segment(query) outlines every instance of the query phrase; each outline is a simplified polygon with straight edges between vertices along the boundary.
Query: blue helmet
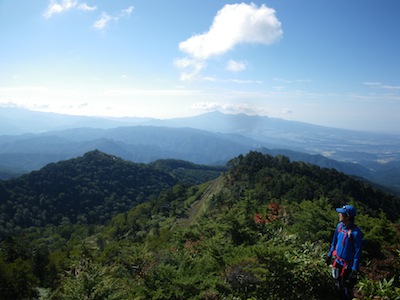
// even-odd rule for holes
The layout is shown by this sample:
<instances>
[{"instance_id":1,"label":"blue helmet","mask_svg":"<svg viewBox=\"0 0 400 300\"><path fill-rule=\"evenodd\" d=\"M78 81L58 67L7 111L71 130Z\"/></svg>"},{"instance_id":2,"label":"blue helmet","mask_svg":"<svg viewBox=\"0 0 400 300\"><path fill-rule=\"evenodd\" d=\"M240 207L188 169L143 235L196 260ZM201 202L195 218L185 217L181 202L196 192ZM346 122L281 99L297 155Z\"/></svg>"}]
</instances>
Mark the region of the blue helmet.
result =
<instances>
[{"instance_id":1,"label":"blue helmet","mask_svg":"<svg viewBox=\"0 0 400 300\"><path fill-rule=\"evenodd\" d=\"M338 213L347 214L352 217L355 217L356 215L356 210L353 206L349 205L346 205L340 208L336 208L336 210Z\"/></svg>"}]
</instances>

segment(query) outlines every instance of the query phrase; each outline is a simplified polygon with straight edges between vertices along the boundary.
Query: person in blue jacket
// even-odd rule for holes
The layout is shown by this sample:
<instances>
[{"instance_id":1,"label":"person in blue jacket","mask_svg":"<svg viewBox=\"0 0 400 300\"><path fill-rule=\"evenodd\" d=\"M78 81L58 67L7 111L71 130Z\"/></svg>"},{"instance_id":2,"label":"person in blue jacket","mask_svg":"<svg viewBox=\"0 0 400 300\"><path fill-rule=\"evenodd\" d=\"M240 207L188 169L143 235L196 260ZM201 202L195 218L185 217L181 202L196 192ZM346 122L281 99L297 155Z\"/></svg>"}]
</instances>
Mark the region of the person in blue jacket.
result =
<instances>
[{"instance_id":1,"label":"person in blue jacket","mask_svg":"<svg viewBox=\"0 0 400 300\"><path fill-rule=\"evenodd\" d=\"M360 261L362 256L363 234L359 227L355 223L356 209L350 205L346 205L336 209L339 215L339 222L334 233L331 246L327 256L327 264L331 263L333 257L332 270L332 276L336 281L337 287L340 293L341 299L353 299L353 289L357 280L357 273L359 270Z\"/></svg>"}]
</instances>

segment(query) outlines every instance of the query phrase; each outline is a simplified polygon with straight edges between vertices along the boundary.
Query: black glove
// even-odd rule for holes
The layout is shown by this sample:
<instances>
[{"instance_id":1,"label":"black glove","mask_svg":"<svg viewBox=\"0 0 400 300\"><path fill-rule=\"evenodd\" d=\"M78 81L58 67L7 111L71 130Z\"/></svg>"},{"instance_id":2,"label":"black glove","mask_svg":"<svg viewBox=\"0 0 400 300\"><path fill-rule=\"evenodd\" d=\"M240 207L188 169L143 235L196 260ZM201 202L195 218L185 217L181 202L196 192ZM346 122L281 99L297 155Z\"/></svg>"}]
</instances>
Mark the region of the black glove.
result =
<instances>
[{"instance_id":1,"label":"black glove","mask_svg":"<svg viewBox=\"0 0 400 300\"><path fill-rule=\"evenodd\" d=\"M332 260L330 256L327 256L325 260L325 263L329 266L331 264Z\"/></svg>"},{"instance_id":2,"label":"black glove","mask_svg":"<svg viewBox=\"0 0 400 300\"><path fill-rule=\"evenodd\" d=\"M355 285L357 281L357 271L353 270L352 269L348 276L346 280L344 281L348 284L351 285Z\"/></svg>"},{"instance_id":3,"label":"black glove","mask_svg":"<svg viewBox=\"0 0 400 300\"><path fill-rule=\"evenodd\" d=\"M351 271L348 278L349 281L353 281L357 279L357 271L353 270L351 270Z\"/></svg>"}]
</instances>

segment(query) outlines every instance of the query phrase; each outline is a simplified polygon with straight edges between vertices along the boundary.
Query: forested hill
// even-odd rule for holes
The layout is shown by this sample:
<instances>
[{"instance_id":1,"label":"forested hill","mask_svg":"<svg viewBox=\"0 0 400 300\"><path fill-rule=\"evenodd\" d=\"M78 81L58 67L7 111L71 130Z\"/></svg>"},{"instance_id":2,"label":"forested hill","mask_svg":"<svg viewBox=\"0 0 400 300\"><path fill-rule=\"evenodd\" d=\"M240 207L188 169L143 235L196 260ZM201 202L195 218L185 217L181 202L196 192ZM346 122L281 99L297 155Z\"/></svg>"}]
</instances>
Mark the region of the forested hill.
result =
<instances>
[{"instance_id":1,"label":"forested hill","mask_svg":"<svg viewBox=\"0 0 400 300\"><path fill-rule=\"evenodd\" d=\"M231 159L228 172L211 183L188 188L176 186L171 190L161 193L155 201L142 204L129 211L114 218L100 235L104 248L93 255L100 256L106 265L120 266L130 283L128 289L119 284L126 295L120 299L312 299L338 300L330 273L331 269L324 262L338 218L335 208L350 202L358 208L357 223L362 229L366 241L363 251L363 258L357 294L357 299L396 299L400 291L400 259L398 252L400 241L400 230L385 214L398 221L399 215L400 199L383 193L362 182L334 170L324 169L308 164L290 161L284 156L274 157L251 151L246 155ZM81 283L83 279L69 277L66 285ZM86 268L86 276L92 272Z\"/></svg>"},{"instance_id":2,"label":"forested hill","mask_svg":"<svg viewBox=\"0 0 400 300\"><path fill-rule=\"evenodd\" d=\"M283 199L298 202L304 200L309 200L318 199L322 197L329 199L329 203L333 206L338 207L350 202L356 202L364 212L375 216L381 212L385 213L390 220L395 221L400 219L400 197L387 193L365 181L345 174L334 169L322 168L318 166L302 162L291 162L287 157L280 155L274 157L270 155L264 155L260 153L251 151L247 156L240 156L230 161L230 176L235 180L246 178L250 186L257 183L257 192L260 196L272 199ZM259 177L264 175L264 179Z\"/></svg>"},{"instance_id":3,"label":"forested hill","mask_svg":"<svg viewBox=\"0 0 400 300\"><path fill-rule=\"evenodd\" d=\"M76 159L48 166L43 170L17 180L5 182L1 194L8 194L8 203L2 203L2 219L12 212L20 218L39 209L40 199L50 199L45 192L59 194L51 189L53 182L63 186L63 193L76 193L85 191L85 197L79 199L98 199L89 197L96 187L105 195L114 195L115 199L142 193L141 203L117 215L104 225L89 224L92 215L86 204L75 203L87 212L75 217L79 223L73 225L63 221L57 226L27 228L20 234L9 237L0 244L0 299L120 299L286 299L336 299L334 285L330 277L330 269L324 263L333 231L338 221L335 208L349 202L358 208L357 223L362 230L366 241L364 248L357 299L395 299L400 293L400 259L398 252L400 241L399 221L400 199L377 190L364 183L336 171L298 162L291 162L284 156L272 156L254 152L230 160L228 170L216 179L199 185L175 184L176 180L165 171L194 166L180 161L155 162L158 170L146 165L135 165L97 151ZM30 205L19 202L13 206L11 202L24 195L22 191L31 191L25 199ZM48 202L46 206L56 210L58 202ZM101 206L94 206L95 211L106 212ZM71 208L64 208L65 213L77 213ZM156 195L145 196L160 190L169 187ZM82 174L92 174L85 181ZM134 176L141 177L134 186ZM26 189L30 182L34 189ZM50 217L45 210L44 217Z\"/></svg>"},{"instance_id":4,"label":"forested hill","mask_svg":"<svg viewBox=\"0 0 400 300\"><path fill-rule=\"evenodd\" d=\"M150 195L157 195L163 190L185 180L191 183L197 183L202 180L206 181L219 176L221 169L214 167L208 168L194 165L186 165L182 166L182 162L176 162L172 160L165 162L161 161L155 162L151 165L133 163L104 153L97 150L88 153L78 158L50 164L38 171L32 172L16 179L0 182L0 239L16 228L23 228L31 226L39 226L81 223L86 224L101 224L110 219L118 213L125 211L142 202L147 200ZM162 167L168 164L169 168Z\"/></svg>"}]
</instances>

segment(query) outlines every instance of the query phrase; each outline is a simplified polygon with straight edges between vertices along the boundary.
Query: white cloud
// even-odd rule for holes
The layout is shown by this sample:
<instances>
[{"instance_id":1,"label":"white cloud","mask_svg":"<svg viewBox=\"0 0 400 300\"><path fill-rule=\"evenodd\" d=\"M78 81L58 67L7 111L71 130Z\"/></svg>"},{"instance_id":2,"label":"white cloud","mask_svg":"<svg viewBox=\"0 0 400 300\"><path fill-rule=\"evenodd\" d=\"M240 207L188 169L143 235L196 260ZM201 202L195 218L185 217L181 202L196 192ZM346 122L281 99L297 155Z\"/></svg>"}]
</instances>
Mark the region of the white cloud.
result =
<instances>
[{"instance_id":1,"label":"white cloud","mask_svg":"<svg viewBox=\"0 0 400 300\"><path fill-rule=\"evenodd\" d=\"M120 16L127 16L131 15L132 11L133 13L134 8L135 7L131 6L125 9L121 10L121 12Z\"/></svg>"},{"instance_id":2,"label":"white cloud","mask_svg":"<svg viewBox=\"0 0 400 300\"><path fill-rule=\"evenodd\" d=\"M256 80L241 80L235 79L231 79L228 81L240 84L262 84L262 81Z\"/></svg>"},{"instance_id":3,"label":"white cloud","mask_svg":"<svg viewBox=\"0 0 400 300\"><path fill-rule=\"evenodd\" d=\"M111 20L112 21L118 22L120 18L125 17L127 17L131 15L134 9L133 5L129 7L121 10L120 14L117 16L112 16L104 12L101 15L99 19L95 22L94 21L93 27L99 30L103 30L108 24Z\"/></svg>"},{"instance_id":4,"label":"white cloud","mask_svg":"<svg viewBox=\"0 0 400 300\"><path fill-rule=\"evenodd\" d=\"M293 83L293 80L290 80L282 78L273 78L273 80L278 82L285 83Z\"/></svg>"},{"instance_id":5,"label":"white cloud","mask_svg":"<svg viewBox=\"0 0 400 300\"><path fill-rule=\"evenodd\" d=\"M275 10L263 4L259 7L253 3L248 4L244 3L238 4L227 4L216 15L208 31L202 34L195 35L184 41L179 44L179 49L193 59L193 61L204 61L213 57L221 55L231 50L236 46L242 44L261 44L268 45L274 43L280 39L283 33L281 28L281 24L275 15Z\"/></svg>"},{"instance_id":6,"label":"white cloud","mask_svg":"<svg viewBox=\"0 0 400 300\"><path fill-rule=\"evenodd\" d=\"M365 82L362 84L372 87L376 87L381 85L381 83L379 82Z\"/></svg>"},{"instance_id":7,"label":"white cloud","mask_svg":"<svg viewBox=\"0 0 400 300\"><path fill-rule=\"evenodd\" d=\"M313 82L309 79L296 79L294 80L282 78L273 78L273 80L279 82L288 84L299 83L308 83Z\"/></svg>"},{"instance_id":8,"label":"white cloud","mask_svg":"<svg viewBox=\"0 0 400 300\"><path fill-rule=\"evenodd\" d=\"M73 9L77 9L83 11L93 11L97 9L97 7L95 6L90 6L86 3L84 3L78 4L78 1L70 0L63 0L59 1L51 0L44 14L45 18L50 18L52 15L61 13L68 10Z\"/></svg>"},{"instance_id":9,"label":"white cloud","mask_svg":"<svg viewBox=\"0 0 400 300\"><path fill-rule=\"evenodd\" d=\"M190 81L197 77L197 76L206 65L205 62L193 59L185 58L181 58L183 59L175 59L174 61L174 65L180 69L184 70L181 74L180 79L183 81Z\"/></svg>"},{"instance_id":10,"label":"white cloud","mask_svg":"<svg viewBox=\"0 0 400 300\"><path fill-rule=\"evenodd\" d=\"M101 30L105 28L105 27L113 18L107 14L108 13L103 12L100 17L95 23L94 21L93 27L99 30Z\"/></svg>"},{"instance_id":11,"label":"white cloud","mask_svg":"<svg viewBox=\"0 0 400 300\"><path fill-rule=\"evenodd\" d=\"M246 103L235 103L237 104L229 103L206 102L196 102L191 107L192 110L209 111L219 111L224 113L233 114L243 113L251 115L267 115L269 112L267 108L258 106L250 105Z\"/></svg>"},{"instance_id":12,"label":"white cloud","mask_svg":"<svg viewBox=\"0 0 400 300\"><path fill-rule=\"evenodd\" d=\"M364 85L366 85L372 88L376 88L388 90L400 90L400 86L387 85L383 84L380 82L364 82Z\"/></svg>"},{"instance_id":13,"label":"white cloud","mask_svg":"<svg viewBox=\"0 0 400 300\"><path fill-rule=\"evenodd\" d=\"M187 40L180 43L179 46L180 50L198 59L207 59L213 56L222 54L232 49L238 44L243 43L271 44L277 41L282 35L281 24L275 16L275 10L269 8L263 4L259 7L252 3L250 4L240 3L242 4L227 4L218 12L214 19L209 31L203 34L193 36Z\"/></svg>"},{"instance_id":14,"label":"white cloud","mask_svg":"<svg viewBox=\"0 0 400 300\"><path fill-rule=\"evenodd\" d=\"M236 73L239 72L246 70L247 66L246 63L236 61L232 60L229 60L226 66L226 70Z\"/></svg>"},{"instance_id":15,"label":"white cloud","mask_svg":"<svg viewBox=\"0 0 400 300\"><path fill-rule=\"evenodd\" d=\"M216 77L210 76L203 76L201 79L201 81L208 82L215 82L226 83L245 84L262 84L263 82L258 80L242 79L221 79Z\"/></svg>"},{"instance_id":16,"label":"white cloud","mask_svg":"<svg viewBox=\"0 0 400 300\"><path fill-rule=\"evenodd\" d=\"M61 0L57 1L55 0L51 0L44 14L45 18L49 18L55 14L59 14L65 11L69 10L74 9L82 11L93 11L97 10L97 6L89 6L86 2L80 3L76 0ZM93 23L93 27L99 30L103 29L107 26L110 21L119 21L120 18L130 16L134 10L134 6L130 6L127 8L121 10L117 16L113 16L105 12L102 12L98 19Z\"/></svg>"},{"instance_id":17,"label":"white cloud","mask_svg":"<svg viewBox=\"0 0 400 300\"><path fill-rule=\"evenodd\" d=\"M222 108L222 104L214 102L198 102L193 104L191 108L197 110L203 110L207 111L218 110Z\"/></svg>"},{"instance_id":18,"label":"white cloud","mask_svg":"<svg viewBox=\"0 0 400 300\"><path fill-rule=\"evenodd\" d=\"M63 12L64 11L68 10L77 6L77 1L67 0L63 0L59 2L52 0L51 0L49 6L48 6L46 11L45 11L44 15L46 18L50 18L53 14L58 14Z\"/></svg>"},{"instance_id":19,"label":"white cloud","mask_svg":"<svg viewBox=\"0 0 400 300\"><path fill-rule=\"evenodd\" d=\"M92 11L97 10L97 7L95 6L90 6L86 3L81 3L83 4L78 5L77 9L79 10L86 11Z\"/></svg>"},{"instance_id":20,"label":"white cloud","mask_svg":"<svg viewBox=\"0 0 400 300\"><path fill-rule=\"evenodd\" d=\"M281 112L286 115L287 114L291 114L294 112L292 110L286 107L284 108L283 108Z\"/></svg>"}]
</instances>

